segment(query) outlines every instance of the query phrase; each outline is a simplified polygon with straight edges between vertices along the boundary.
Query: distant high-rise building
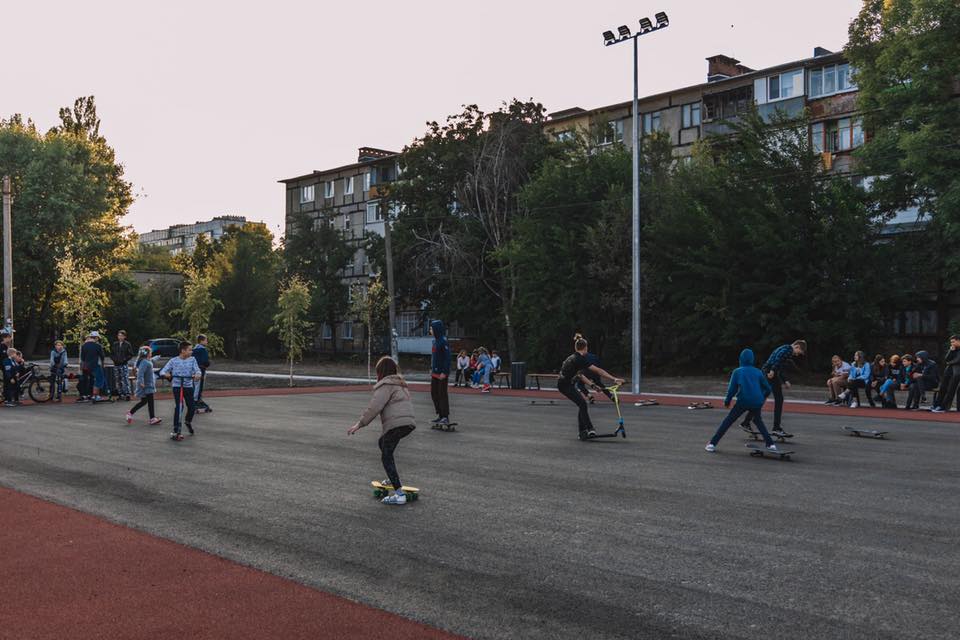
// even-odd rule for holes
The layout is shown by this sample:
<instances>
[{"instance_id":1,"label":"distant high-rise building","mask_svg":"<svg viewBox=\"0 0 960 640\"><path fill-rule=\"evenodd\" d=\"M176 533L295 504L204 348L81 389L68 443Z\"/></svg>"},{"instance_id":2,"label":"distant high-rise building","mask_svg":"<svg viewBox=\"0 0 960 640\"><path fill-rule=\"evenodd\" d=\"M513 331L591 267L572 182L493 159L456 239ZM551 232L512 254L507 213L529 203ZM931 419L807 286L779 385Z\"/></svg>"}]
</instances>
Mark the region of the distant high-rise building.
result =
<instances>
[{"instance_id":1,"label":"distant high-rise building","mask_svg":"<svg viewBox=\"0 0 960 640\"><path fill-rule=\"evenodd\" d=\"M192 253L198 236L205 235L212 241L220 239L228 228L234 226L241 226L247 222L245 216L225 216L219 216L207 221L199 221L192 224L182 224L174 225L165 229L155 230L139 235L138 240L139 244L146 246L156 246L165 248L172 254L177 254L183 252Z\"/></svg>"}]
</instances>

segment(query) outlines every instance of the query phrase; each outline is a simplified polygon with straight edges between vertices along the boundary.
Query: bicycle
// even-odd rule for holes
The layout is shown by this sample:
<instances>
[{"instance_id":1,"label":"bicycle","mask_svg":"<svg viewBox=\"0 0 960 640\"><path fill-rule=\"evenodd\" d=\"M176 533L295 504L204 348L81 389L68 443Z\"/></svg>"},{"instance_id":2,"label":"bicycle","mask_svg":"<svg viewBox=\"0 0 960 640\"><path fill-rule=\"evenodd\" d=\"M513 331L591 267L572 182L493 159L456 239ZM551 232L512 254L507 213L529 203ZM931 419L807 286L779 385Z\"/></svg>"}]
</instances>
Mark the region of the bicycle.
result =
<instances>
[{"instance_id":1,"label":"bicycle","mask_svg":"<svg viewBox=\"0 0 960 640\"><path fill-rule=\"evenodd\" d=\"M35 363L28 363L25 375L18 381L19 387L19 393L22 398L24 388L31 400L36 403L45 403L53 397L54 389L50 376L38 373L39 366Z\"/></svg>"}]
</instances>

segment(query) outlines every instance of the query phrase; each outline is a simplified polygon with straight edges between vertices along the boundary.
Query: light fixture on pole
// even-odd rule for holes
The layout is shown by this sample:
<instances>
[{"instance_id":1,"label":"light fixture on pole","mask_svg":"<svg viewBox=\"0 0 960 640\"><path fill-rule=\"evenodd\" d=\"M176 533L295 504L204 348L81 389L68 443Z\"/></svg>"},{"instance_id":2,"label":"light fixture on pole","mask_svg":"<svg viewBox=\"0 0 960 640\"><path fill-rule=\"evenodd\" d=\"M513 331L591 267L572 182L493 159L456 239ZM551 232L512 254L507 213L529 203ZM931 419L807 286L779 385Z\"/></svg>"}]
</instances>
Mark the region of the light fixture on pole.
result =
<instances>
[{"instance_id":1,"label":"light fixture on pole","mask_svg":"<svg viewBox=\"0 0 960 640\"><path fill-rule=\"evenodd\" d=\"M641 308L640 235L640 188L639 136L640 119L638 109L638 57L637 38L669 26L669 20L666 12L657 12L654 17L656 26L647 16L639 20L640 30L632 34L629 28L625 25L618 27L618 36L611 31L603 31L604 46L608 46L629 40L633 40L633 57L632 144L633 185L632 220L632 247L633 253L632 268L632 390L634 394L640 394L641 368Z\"/></svg>"}]
</instances>

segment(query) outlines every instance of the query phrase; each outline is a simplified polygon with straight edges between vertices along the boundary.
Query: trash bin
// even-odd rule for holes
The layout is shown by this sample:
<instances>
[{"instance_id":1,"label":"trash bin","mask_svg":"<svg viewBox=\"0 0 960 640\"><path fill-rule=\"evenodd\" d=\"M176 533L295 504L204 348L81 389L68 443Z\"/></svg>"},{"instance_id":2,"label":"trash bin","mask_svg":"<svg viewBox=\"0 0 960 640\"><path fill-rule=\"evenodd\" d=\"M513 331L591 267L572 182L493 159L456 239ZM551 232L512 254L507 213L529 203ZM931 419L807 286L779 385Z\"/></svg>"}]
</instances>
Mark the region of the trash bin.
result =
<instances>
[{"instance_id":1,"label":"trash bin","mask_svg":"<svg viewBox=\"0 0 960 640\"><path fill-rule=\"evenodd\" d=\"M511 362L510 376L511 388L523 390L527 388L526 379L527 373L526 362Z\"/></svg>"}]
</instances>

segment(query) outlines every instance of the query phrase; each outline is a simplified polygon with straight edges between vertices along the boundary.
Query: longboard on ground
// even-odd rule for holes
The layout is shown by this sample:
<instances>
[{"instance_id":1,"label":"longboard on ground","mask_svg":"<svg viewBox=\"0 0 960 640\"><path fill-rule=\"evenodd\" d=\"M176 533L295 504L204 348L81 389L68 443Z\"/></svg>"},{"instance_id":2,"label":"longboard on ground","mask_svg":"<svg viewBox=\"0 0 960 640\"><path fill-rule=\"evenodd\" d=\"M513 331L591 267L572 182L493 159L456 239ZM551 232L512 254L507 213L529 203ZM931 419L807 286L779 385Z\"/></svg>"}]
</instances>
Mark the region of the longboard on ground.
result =
<instances>
[{"instance_id":1,"label":"longboard on ground","mask_svg":"<svg viewBox=\"0 0 960 640\"><path fill-rule=\"evenodd\" d=\"M790 460L790 456L795 452L785 450L771 451L762 445L751 443L746 443L746 448L750 449L750 455L758 457L771 456L777 457L781 460Z\"/></svg>"},{"instance_id":2,"label":"longboard on ground","mask_svg":"<svg viewBox=\"0 0 960 640\"><path fill-rule=\"evenodd\" d=\"M433 422L435 423L431 423L431 429L445 431L456 431L456 426L460 423L452 422L444 424Z\"/></svg>"},{"instance_id":3,"label":"longboard on ground","mask_svg":"<svg viewBox=\"0 0 960 640\"><path fill-rule=\"evenodd\" d=\"M650 406L654 406L659 405L658 401L650 399L644 399L646 400L641 400L634 403L634 406L639 407Z\"/></svg>"},{"instance_id":4,"label":"longboard on ground","mask_svg":"<svg viewBox=\"0 0 960 640\"><path fill-rule=\"evenodd\" d=\"M761 440L762 436L759 432L747 426L741 425L741 429L747 434L751 435L753 440L757 441ZM787 438L791 438L795 435L783 432L778 433L770 432L771 437L776 439L780 442L785 442Z\"/></svg>"},{"instance_id":5,"label":"longboard on ground","mask_svg":"<svg viewBox=\"0 0 960 640\"><path fill-rule=\"evenodd\" d=\"M712 403L708 401L702 402L693 402L689 404L687 408L691 410L695 410L712 409L713 407Z\"/></svg>"},{"instance_id":6,"label":"longboard on ground","mask_svg":"<svg viewBox=\"0 0 960 640\"><path fill-rule=\"evenodd\" d=\"M556 400L529 400L529 404L533 406L552 406L557 404Z\"/></svg>"},{"instance_id":7,"label":"longboard on ground","mask_svg":"<svg viewBox=\"0 0 960 640\"><path fill-rule=\"evenodd\" d=\"M389 495L393 488L391 484L378 481L372 481L371 485L373 489L373 493L374 497L381 499ZM402 490L407 497L408 501L414 501L418 499L420 489L410 486L403 486Z\"/></svg>"},{"instance_id":8,"label":"longboard on ground","mask_svg":"<svg viewBox=\"0 0 960 640\"><path fill-rule=\"evenodd\" d=\"M857 437L865 437L877 439L885 439L885 435L889 432L870 429L863 429L845 426L843 428L849 435Z\"/></svg>"}]
</instances>

